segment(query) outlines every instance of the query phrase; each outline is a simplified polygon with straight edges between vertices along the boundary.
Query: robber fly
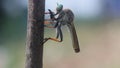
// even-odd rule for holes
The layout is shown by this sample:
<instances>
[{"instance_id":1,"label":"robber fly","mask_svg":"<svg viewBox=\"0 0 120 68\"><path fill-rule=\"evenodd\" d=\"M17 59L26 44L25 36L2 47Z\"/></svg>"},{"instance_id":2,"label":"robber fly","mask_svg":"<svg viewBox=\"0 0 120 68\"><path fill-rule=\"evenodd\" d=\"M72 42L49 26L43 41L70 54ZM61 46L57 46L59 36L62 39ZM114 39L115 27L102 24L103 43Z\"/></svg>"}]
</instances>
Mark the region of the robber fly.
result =
<instances>
[{"instance_id":1,"label":"robber fly","mask_svg":"<svg viewBox=\"0 0 120 68\"><path fill-rule=\"evenodd\" d=\"M44 13L46 14L50 14L50 20L52 21L53 24L54 22L54 26L49 26L45 25L46 27L51 28L55 28L57 32L56 35L57 33L56 38L50 38L52 37L46 38L44 39L44 43L49 40L52 40L58 42L62 42L63 40L63 36L61 28L61 26L66 25L67 25L67 26L69 29L71 35L73 47L76 53L80 51L79 46L79 44L76 32L73 21L74 21L74 16L73 12L69 9L63 9L63 5L61 4L57 4L56 13L52 12L49 8L48 10L49 12ZM45 21L45 24L52 23L51 22L47 22L47 23Z\"/></svg>"}]
</instances>

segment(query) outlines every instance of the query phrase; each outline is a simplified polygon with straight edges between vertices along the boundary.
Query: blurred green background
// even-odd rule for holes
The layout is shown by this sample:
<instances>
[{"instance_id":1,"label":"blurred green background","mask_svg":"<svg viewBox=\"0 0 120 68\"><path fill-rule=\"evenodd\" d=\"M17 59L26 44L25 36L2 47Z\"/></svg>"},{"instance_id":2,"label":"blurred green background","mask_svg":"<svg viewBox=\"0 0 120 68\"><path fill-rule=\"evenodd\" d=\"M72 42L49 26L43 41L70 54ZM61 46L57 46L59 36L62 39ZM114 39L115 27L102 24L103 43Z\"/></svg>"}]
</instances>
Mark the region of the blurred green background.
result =
<instances>
[{"instance_id":1,"label":"blurred green background","mask_svg":"<svg viewBox=\"0 0 120 68\"><path fill-rule=\"evenodd\" d=\"M53 41L49 41L45 43L44 50L43 63L44 61L43 67L46 68L120 68L120 41L120 30L119 32L120 26L120 1L118 0L79 0L81 1L71 0L72 1L67 0L63 1L64 0L46 0L46 12L48 10L47 9L51 9L55 12L56 4L57 2L63 4L65 9L66 8L70 8L75 14L75 21L74 19L75 26L80 44L81 52L76 54L73 49L72 46L71 38L67 29L64 25L63 28L64 41L62 43L58 43ZM25 66L25 58L26 40L27 12L27 0L1 0L0 3L0 68L24 68ZM45 28L45 37L49 37L50 36L54 37L55 35L55 29L51 29ZM48 16L44 17L47 18Z\"/></svg>"}]
</instances>

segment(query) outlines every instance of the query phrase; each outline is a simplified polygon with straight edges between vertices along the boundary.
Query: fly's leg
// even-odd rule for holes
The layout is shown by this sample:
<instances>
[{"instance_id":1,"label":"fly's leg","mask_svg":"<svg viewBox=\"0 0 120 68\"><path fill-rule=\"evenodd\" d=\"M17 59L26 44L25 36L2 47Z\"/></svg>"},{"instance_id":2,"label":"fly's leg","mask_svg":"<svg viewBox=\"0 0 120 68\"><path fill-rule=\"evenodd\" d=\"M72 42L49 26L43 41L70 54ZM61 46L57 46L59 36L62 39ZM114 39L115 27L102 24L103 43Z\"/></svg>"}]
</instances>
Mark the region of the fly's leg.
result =
<instances>
[{"instance_id":1,"label":"fly's leg","mask_svg":"<svg viewBox=\"0 0 120 68\"><path fill-rule=\"evenodd\" d=\"M50 28L54 28L54 26L48 26L46 25L51 24L51 22L45 21L44 24L45 27Z\"/></svg>"},{"instance_id":2,"label":"fly's leg","mask_svg":"<svg viewBox=\"0 0 120 68\"><path fill-rule=\"evenodd\" d=\"M56 38L48 38L51 40L58 42L62 42L63 40L63 36L61 28L61 23L58 23L56 29L57 29L57 33ZM61 40L58 39L59 37L60 39Z\"/></svg>"},{"instance_id":3,"label":"fly's leg","mask_svg":"<svg viewBox=\"0 0 120 68\"><path fill-rule=\"evenodd\" d=\"M56 35L57 40L59 37L61 42L63 41L63 36L61 28L61 24L59 24L57 28L57 37Z\"/></svg>"},{"instance_id":4,"label":"fly's leg","mask_svg":"<svg viewBox=\"0 0 120 68\"><path fill-rule=\"evenodd\" d=\"M50 38L45 38L43 42L44 43L48 41L48 40L52 40L58 42L62 42L62 41L56 38L52 38L48 37Z\"/></svg>"},{"instance_id":5,"label":"fly's leg","mask_svg":"<svg viewBox=\"0 0 120 68\"><path fill-rule=\"evenodd\" d=\"M56 37L58 40L60 33L59 28L56 28Z\"/></svg>"},{"instance_id":6,"label":"fly's leg","mask_svg":"<svg viewBox=\"0 0 120 68\"><path fill-rule=\"evenodd\" d=\"M56 35L57 33L56 38L58 39L60 35L61 29L61 25L57 23L55 26L56 28Z\"/></svg>"},{"instance_id":7,"label":"fly's leg","mask_svg":"<svg viewBox=\"0 0 120 68\"><path fill-rule=\"evenodd\" d=\"M47 40L52 40L58 42L62 42L63 40L63 36L61 28L61 24L59 23L56 28L57 29L57 33L55 34L57 34L56 38L51 38L51 37L43 39L46 40L43 42L49 41ZM61 40L58 39L59 37L60 39Z\"/></svg>"}]
</instances>

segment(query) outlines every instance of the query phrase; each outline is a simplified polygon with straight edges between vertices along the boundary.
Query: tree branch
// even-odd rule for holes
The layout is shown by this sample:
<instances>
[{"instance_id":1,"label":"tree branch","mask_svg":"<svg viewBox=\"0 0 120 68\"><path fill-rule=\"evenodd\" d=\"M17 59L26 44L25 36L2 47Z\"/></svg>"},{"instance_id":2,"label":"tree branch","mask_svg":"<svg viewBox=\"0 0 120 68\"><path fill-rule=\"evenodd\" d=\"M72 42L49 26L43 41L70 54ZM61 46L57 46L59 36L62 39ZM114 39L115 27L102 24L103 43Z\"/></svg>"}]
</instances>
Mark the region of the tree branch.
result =
<instances>
[{"instance_id":1,"label":"tree branch","mask_svg":"<svg viewBox=\"0 0 120 68\"><path fill-rule=\"evenodd\" d=\"M44 34L44 18L45 4L45 0L29 0L28 11L28 15L27 30L27 35L26 50L26 64L25 68L42 68L43 50L43 46L42 42L43 44Z\"/></svg>"}]
</instances>

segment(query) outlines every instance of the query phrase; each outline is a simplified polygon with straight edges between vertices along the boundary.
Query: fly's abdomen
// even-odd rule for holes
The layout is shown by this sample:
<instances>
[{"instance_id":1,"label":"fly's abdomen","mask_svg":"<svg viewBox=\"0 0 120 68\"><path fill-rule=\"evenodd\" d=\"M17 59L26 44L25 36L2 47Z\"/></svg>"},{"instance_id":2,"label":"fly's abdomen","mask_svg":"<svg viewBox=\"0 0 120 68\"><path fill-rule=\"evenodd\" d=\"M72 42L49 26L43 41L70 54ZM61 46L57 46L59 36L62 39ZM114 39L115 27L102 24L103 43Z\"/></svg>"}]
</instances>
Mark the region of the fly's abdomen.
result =
<instances>
[{"instance_id":1,"label":"fly's abdomen","mask_svg":"<svg viewBox=\"0 0 120 68\"><path fill-rule=\"evenodd\" d=\"M73 48L77 54L79 51L80 51L78 38L77 35L75 28L73 23L70 24L72 25L67 25L70 31L70 33L72 41Z\"/></svg>"}]
</instances>

